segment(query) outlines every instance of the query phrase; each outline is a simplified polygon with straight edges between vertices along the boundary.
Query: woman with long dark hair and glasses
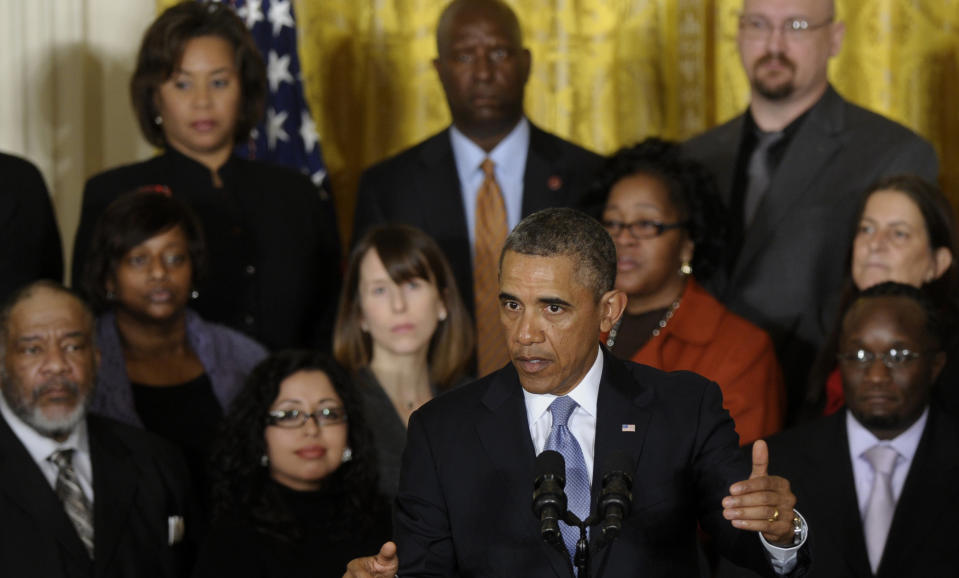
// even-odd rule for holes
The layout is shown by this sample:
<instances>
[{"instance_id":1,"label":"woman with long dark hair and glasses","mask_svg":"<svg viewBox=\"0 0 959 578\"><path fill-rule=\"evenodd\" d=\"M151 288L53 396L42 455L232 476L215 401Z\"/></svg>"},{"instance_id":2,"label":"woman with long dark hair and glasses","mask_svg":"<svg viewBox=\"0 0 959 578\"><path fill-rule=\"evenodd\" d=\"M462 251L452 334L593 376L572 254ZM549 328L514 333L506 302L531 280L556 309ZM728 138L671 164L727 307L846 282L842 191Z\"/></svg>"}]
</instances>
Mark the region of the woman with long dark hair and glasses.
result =
<instances>
[{"instance_id":1,"label":"woman with long dark hair and glasses","mask_svg":"<svg viewBox=\"0 0 959 578\"><path fill-rule=\"evenodd\" d=\"M273 354L254 369L223 423L213 456L213 524L200 554L195 576L274 577L306 576L340 578L350 560L377 550L391 535L390 509L387 500L378 493L375 450L363 416L361 399L345 372L326 355L309 351L286 351Z\"/></svg>"}]
</instances>

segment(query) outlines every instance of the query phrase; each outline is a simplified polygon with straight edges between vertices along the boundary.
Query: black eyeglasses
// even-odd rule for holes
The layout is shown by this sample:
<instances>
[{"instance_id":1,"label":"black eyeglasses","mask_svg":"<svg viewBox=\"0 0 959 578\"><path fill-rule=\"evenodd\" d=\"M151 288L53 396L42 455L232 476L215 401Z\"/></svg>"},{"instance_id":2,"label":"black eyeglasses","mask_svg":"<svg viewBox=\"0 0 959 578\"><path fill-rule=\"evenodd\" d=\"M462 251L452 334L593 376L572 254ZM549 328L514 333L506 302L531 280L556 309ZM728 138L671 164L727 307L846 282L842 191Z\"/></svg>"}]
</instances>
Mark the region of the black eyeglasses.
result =
<instances>
[{"instance_id":1,"label":"black eyeglasses","mask_svg":"<svg viewBox=\"0 0 959 578\"><path fill-rule=\"evenodd\" d=\"M891 348L887 351L878 353L863 349L858 349L853 351L836 354L839 361L861 368L869 367L878 357L887 368L892 369L903 366L912 361L917 359L923 355L923 352L919 352L906 349Z\"/></svg>"},{"instance_id":2,"label":"black eyeglasses","mask_svg":"<svg viewBox=\"0 0 959 578\"><path fill-rule=\"evenodd\" d=\"M618 236L624 229L628 230L632 237L639 240L646 239L651 239L659 236L669 230L682 228L688 225L688 221L677 222L673 223L666 223L649 220L640 220L628 223L612 220L603 220L602 225L609 233L614 238Z\"/></svg>"},{"instance_id":3,"label":"black eyeglasses","mask_svg":"<svg viewBox=\"0 0 959 578\"><path fill-rule=\"evenodd\" d=\"M309 418L313 418L318 426L330 426L345 423L347 420L346 410L342 407L326 407L317 409L312 414L298 409L286 410L274 410L269 412L267 421L268 425L273 425L284 428L296 428L304 426Z\"/></svg>"}]
</instances>

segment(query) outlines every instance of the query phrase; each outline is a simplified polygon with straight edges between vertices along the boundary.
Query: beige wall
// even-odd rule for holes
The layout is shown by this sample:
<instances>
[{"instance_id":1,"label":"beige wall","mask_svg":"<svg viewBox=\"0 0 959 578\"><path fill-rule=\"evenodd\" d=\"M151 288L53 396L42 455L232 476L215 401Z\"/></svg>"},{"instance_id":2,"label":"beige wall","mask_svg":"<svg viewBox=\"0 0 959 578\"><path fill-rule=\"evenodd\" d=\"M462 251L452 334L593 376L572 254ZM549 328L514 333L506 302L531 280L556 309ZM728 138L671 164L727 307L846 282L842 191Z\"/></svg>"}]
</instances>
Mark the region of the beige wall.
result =
<instances>
[{"instance_id":1,"label":"beige wall","mask_svg":"<svg viewBox=\"0 0 959 578\"><path fill-rule=\"evenodd\" d=\"M154 151L140 136L129 102L127 86L133 67L140 36L155 14L155 0L0 0L0 150L26 157L40 168L53 198L64 243L66 267L68 272L73 238L79 216L82 187L86 178L108 167L144 158Z\"/></svg>"}]
</instances>

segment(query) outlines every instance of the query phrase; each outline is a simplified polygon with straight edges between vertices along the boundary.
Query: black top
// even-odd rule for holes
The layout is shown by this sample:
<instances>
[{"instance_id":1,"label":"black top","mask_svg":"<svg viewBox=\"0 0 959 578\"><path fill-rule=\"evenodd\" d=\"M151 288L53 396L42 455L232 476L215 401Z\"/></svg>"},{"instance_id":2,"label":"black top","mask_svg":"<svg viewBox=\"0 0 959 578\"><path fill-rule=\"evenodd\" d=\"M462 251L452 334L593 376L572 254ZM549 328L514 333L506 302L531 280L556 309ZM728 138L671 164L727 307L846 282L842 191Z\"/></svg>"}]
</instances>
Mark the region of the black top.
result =
<instances>
[{"instance_id":1,"label":"black top","mask_svg":"<svg viewBox=\"0 0 959 578\"><path fill-rule=\"evenodd\" d=\"M644 346L652 336L652 332L663 318L670 307L666 307L638 314L623 313L612 350L614 354L622 359L629 359Z\"/></svg>"},{"instance_id":2,"label":"black top","mask_svg":"<svg viewBox=\"0 0 959 578\"><path fill-rule=\"evenodd\" d=\"M292 515L301 534L300 540L290 541L258 531L251 521L239 515L230 519L223 519L214 524L201 551L194 577L267 578L309 577L314 578L340 578L345 572L346 566L351 559L376 554L384 542L391 538L392 528L389 505L382 499L374 501L365 511L366 520L337 520L338 502L347 498L344 494L336 495L323 492L299 492L270 481L268 490L275 491Z\"/></svg>"},{"instance_id":3,"label":"black top","mask_svg":"<svg viewBox=\"0 0 959 578\"><path fill-rule=\"evenodd\" d=\"M215 395L208 375L204 373L195 379L183 384L171 386L153 386L131 383L135 409L146 429L166 439L181 450L191 474L197 494L204 506L208 484L207 465L213 440L216 435L223 412Z\"/></svg>"},{"instance_id":4,"label":"black top","mask_svg":"<svg viewBox=\"0 0 959 578\"><path fill-rule=\"evenodd\" d=\"M52 204L42 176L33 164L18 157L0 153L0 254L0 302L5 301L19 287L41 278L61 282L63 275L62 252L59 232Z\"/></svg>"},{"instance_id":5,"label":"black top","mask_svg":"<svg viewBox=\"0 0 959 578\"><path fill-rule=\"evenodd\" d=\"M205 232L208 252L207 275L197 284L201 296L190 304L206 320L224 324L248 334L271 349L314 346L329 349L339 286L341 282L339 237L331 198L313 185L309 178L294 170L232 156L218 172L224 186L215 188L208 168L171 148L161 155L142 162L110 170L90 178L84 190L82 211L74 246L73 279L80 280L95 223L108 204L122 194L144 188L166 191L189 205L197 214Z\"/></svg>"}]
</instances>

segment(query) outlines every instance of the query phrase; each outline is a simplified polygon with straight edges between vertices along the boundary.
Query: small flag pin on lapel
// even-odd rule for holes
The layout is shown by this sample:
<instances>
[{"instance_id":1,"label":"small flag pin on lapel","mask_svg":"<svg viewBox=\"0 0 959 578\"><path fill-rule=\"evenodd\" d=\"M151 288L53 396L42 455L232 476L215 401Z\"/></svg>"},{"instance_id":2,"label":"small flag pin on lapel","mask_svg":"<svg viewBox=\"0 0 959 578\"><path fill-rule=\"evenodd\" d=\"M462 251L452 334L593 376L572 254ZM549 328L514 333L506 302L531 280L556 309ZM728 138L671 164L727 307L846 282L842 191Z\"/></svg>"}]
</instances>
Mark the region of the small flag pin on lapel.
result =
<instances>
[{"instance_id":1,"label":"small flag pin on lapel","mask_svg":"<svg viewBox=\"0 0 959 578\"><path fill-rule=\"evenodd\" d=\"M636 428L635 424L622 424L622 428L621 431L624 432L635 432Z\"/></svg>"},{"instance_id":2,"label":"small flag pin on lapel","mask_svg":"<svg viewBox=\"0 0 959 578\"><path fill-rule=\"evenodd\" d=\"M548 188L552 191L558 191L562 187L563 183L562 179L557 175L553 175L548 178L547 183Z\"/></svg>"}]
</instances>

